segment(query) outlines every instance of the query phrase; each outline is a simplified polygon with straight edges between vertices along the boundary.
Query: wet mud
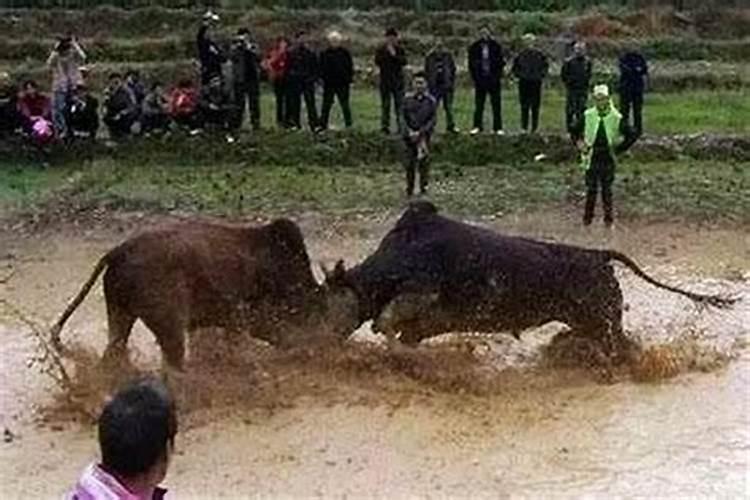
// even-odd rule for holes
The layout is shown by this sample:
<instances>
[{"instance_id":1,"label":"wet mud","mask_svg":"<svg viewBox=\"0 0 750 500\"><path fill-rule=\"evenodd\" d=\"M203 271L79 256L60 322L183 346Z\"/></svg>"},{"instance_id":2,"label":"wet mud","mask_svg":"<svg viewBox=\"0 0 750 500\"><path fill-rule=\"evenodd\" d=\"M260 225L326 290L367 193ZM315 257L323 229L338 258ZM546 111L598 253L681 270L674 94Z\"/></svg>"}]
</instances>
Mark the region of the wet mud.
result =
<instances>
[{"instance_id":1,"label":"wet mud","mask_svg":"<svg viewBox=\"0 0 750 500\"><path fill-rule=\"evenodd\" d=\"M297 496L413 497L434 496L492 497L503 496L741 496L748 491L750 456L750 268L750 236L743 230L661 224L620 226L616 232L581 231L572 220L531 216L479 222L504 231L592 246L610 246L629 253L661 279L703 292L732 294L744 299L729 311L703 310L684 299L650 287L624 270L618 271L627 306L624 318L626 332L643 348L639 356L603 378L585 362L560 365L553 338L566 328L558 323L524 333L520 342L507 335L444 334L413 349L387 343L365 326L343 345L307 345L279 352L248 336L229 336L218 330L200 331L190 339L190 356L185 372L165 374L180 403L181 433L168 484L178 497ZM60 312L99 256L135 228L130 225L122 231L78 229L0 241L0 298L20 312L0 311L0 362L4 379L0 387L0 421L6 442L0 444L0 488L3 498L58 497L71 485L84 465L97 457L93 418L114 387L127 377L160 370L160 355L151 333L138 324L131 341L129 366L103 368L98 361L106 340L106 320L100 283L74 316L63 335L67 381L55 381L34 334ZM392 222L393 216L323 220L312 214L300 218L315 262L329 264L342 257L352 264L372 250Z\"/></svg>"}]
</instances>

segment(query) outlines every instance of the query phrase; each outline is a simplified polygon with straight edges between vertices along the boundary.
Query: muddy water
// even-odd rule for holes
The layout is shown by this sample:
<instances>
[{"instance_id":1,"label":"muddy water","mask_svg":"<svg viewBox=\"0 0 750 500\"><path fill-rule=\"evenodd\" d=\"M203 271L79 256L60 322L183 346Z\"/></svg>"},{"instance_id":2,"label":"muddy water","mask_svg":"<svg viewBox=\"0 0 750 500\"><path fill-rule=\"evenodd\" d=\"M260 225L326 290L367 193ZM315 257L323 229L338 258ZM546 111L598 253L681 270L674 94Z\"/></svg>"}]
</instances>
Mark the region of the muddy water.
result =
<instances>
[{"instance_id":1,"label":"muddy water","mask_svg":"<svg viewBox=\"0 0 750 500\"><path fill-rule=\"evenodd\" d=\"M750 493L750 253L748 232L671 225L621 226L614 235L596 230L581 233L571 219L521 218L482 222L509 231L591 245L613 246L634 256L660 278L702 290L738 293L745 299L731 312L700 312L684 300L652 288L623 271L620 275L629 309L625 314L626 329L648 346L668 346L675 376L641 384L626 376L613 385L601 385L586 373L544 368L540 349L559 328L555 325L525 334L521 343L504 338L471 340L477 363L497 372L494 390L481 395L471 391L473 379L457 377L444 384L446 372L465 370L463 365L439 362L450 358L440 342L421 348L431 356L419 381L384 369L382 376L346 372L332 377L306 371L311 386L298 386L293 398L283 397L297 377L291 366L277 366L279 404L254 408L208 408L186 415L168 485L178 497L298 496L411 497L581 497L743 497ZM54 401L55 387L26 363L35 347L22 324L0 315L0 425L12 432L12 442L0 443L0 497L58 497L97 454L93 427L62 421L37 425L37 416ZM12 279L0 288L0 298L11 300L42 319L53 318L76 290L99 254L122 237L109 231L47 235L21 241L0 240L0 278L9 263L16 270ZM328 264L343 254L353 262L369 251L386 229L390 219L322 221L303 218L306 233L321 235L311 243L311 254ZM64 338L101 350L106 330L100 285L70 321ZM139 326L133 338L137 364L155 366L159 356L150 334ZM235 379L230 375L197 381L193 389L220 392ZM373 338L365 332L357 336L362 342ZM248 385L258 381L248 374ZM279 377L289 368L289 378Z\"/></svg>"}]
</instances>

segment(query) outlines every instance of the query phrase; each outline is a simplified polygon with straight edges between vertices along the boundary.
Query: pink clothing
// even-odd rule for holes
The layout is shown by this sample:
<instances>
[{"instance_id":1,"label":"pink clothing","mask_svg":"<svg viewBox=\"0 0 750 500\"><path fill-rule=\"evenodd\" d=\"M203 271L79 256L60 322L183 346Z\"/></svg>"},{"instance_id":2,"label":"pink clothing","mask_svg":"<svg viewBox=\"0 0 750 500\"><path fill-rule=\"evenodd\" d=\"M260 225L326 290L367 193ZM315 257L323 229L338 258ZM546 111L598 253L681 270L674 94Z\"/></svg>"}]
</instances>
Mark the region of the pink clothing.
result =
<instances>
[{"instance_id":1,"label":"pink clothing","mask_svg":"<svg viewBox=\"0 0 750 500\"><path fill-rule=\"evenodd\" d=\"M75 487L65 498L65 500L157 500L165 498L166 490L158 487L143 494L137 495L130 492L113 476L105 471L99 465L91 463L84 471Z\"/></svg>"}]
</instances>

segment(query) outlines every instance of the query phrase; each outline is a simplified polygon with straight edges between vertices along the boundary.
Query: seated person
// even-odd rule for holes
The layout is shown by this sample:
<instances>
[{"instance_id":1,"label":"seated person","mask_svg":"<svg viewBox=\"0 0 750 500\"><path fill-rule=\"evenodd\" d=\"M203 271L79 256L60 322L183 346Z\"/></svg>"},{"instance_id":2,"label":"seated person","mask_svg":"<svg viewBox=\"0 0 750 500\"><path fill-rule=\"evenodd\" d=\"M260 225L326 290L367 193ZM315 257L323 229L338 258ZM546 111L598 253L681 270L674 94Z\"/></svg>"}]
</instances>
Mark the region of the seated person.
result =
<instances>
[{"instance_id":1,"label":"seated person","mask_svg":"<svg viewBox=\"0 0 750 500\"><path fill-rule=\"evenodd\" d=\"M66 496L67 500L124 499L132 500L163 499L166 493L159 485L165 478L174 449L175 438L177 431L177 420L175 404L166 387L158 379L148 378L129 384L118 392L104 407L98 421L98 438L102 462L90 464L84 471L73 490Z\"/></svg>"},{"instance_id":2,"label":"seated person","mask_svg":"<svg viewBox=\"0 0 750 500\"><path fill-rule=\"evenodd\" d=\"M232 109L232 104L230 95L224 87L222 80L219 76L215 76L210 79L208 84L202 89L199 101L199 108L202 121L205 125L223 130L229 130L229 120Z\"/></svg>"},{"instance_id":3,"label":"seated person","mask_svg":"<svg viewBox=\"0 0 750 500\"><path fill-rule=\"evenodd\" d=\"M200 128L200 123L198 107L198 92L193 83L190 79L184 79L179 81L177 85L172 91L169 96L168 109L169 116L177 125L188 129L194 131Z\"/></svg>"},{"instance_id":4,"label":"seated person","mask_svg":"<svg viewBox=\"0 0 750 500\"><path fill-rule=\"evenodd\" d=\"M74 136L81 136L95 139L99 126L98 106L99 106L98 100L91 94L85 85L80 84L75 87L67 112L66 117L68 125Z\"/></svg>"},{"instance_id":5,"label":"seated person","mask_svg":"<svg viewBox=\"0 0 750 500\"><path fill-rule=\"evenodd\" d=\"M54 131L51 120L51 102L49 98L38 90L38 86L34 80L29 80L24 83L22 92L18 102L18 110L20 114L21 124L24 132L38 144L45 144L52 141L54 137Z\"/></svg>"},{"instance_id":6,"label":"seated person","mask_svg":"<svg viewBox=\"0 0 750 500\"><path fill-rule=\"evenodd\" d=\"M105 92L103 120L109 130L111 139L116 140L130 135L132 127L137 117L137 110L135 97L130 89L123 81L122 76L118 73L112 73L109 78L109 84Z\"/></svg>"},{"instance_id":7,"label":"seated person","mask_svg":"<svg viewBox=\"0 0 750 500\"><path fill-rule=\"evenodd\" d=\"M157 81L152 84L150 89L144 98L142 106L141 118L142 124L142 133L149 134L155 131L162 132L168 131L170 123L170 119L168 111L168 101L164 94L162 84Z\"/></svg>"},{"instance_id":8,"label":"seated person","mask_svg":"<svg viewBox=\"0 0 750 500\"><path fill-rule=\"evenodd\" d=\"M0 138L14 133L21 125L20 114L18 110L18 89L13 83L10 76L7 72L0 72Z\"/></svg>"}]
</instances>

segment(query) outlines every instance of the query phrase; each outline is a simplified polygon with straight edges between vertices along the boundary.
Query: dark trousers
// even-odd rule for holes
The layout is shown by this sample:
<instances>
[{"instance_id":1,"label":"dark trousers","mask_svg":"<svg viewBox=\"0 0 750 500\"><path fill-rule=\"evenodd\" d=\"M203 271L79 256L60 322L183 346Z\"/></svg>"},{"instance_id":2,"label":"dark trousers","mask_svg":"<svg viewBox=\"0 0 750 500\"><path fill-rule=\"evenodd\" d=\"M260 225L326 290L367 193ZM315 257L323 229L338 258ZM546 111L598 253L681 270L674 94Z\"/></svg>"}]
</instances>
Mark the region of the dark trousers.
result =
<instances>
[{"instance_id":1,"label":"dark trousers","mask_svg":"<svg viewBox=\"0 0 750 500\"><path fill-rule=\"evenodd\" d=\"M568 133L572 135L583 128L583 121L587 103L587 97L588 93L587 89L568 89L566 97L566 106L565 110L566 126Z\"/></svg>"},{"instance_id":2,"label":"dark trousers","mask_svg":"<svg viewBox=\"0 0 750 500\"><path fill-rule=\"evenodd\" d=\"M489 96L492 109L493 123L493 131L503 130L502 111L501 88L499 84L498 86L494 87L479 86L475 86L475 100L474 123L474 127L483 130L483 119L485 103L488 96Z\"/></svg>"},{"instance_id":3,"label":"dark trousers","mask_svg":"<svg viewBox=\"0 0 750 500\"><path fill-rule=\"evenodd\" d=\"M323 100L321 118L321 125L324 129L328 128L331 109L333 105L334 97L337 99L341 107L345 126L347 128L352 127L352 118L350 104L350 86L346 85L339 87L324 86L323 95Z\"/></svg>"},{"instance_id":4,"label":"dark trousers","mask_svg":"<svg viewBox=\"0 0 750 500\"><path fill-rule=\"evenodd\" d=\"M403 86L390 86L380 85L381 107L381 130L385 132L390 132L390 122L391 100L393 102L396 118L397 132L401 133L403 129L402 122L404 91Z\"/></svg>"},{"instance_id":5,"label":"dark trousers","mask_svg":"<svg viewBox=\"0 0 750 500\"><path fill-rule=\"evenodd\" d=\"M307 82L296 80L289 81L287 96L287 123L289 127L301 128L301 107L303 97L308 118L308 123L310 130L316 130L319 124L315 99L315 86L314 82Z\"/></svg>"},{"instance_id":6,"label":"dark trousers","mask_svg":"<svg viewBox=\"0 0 750 500\"><path fill-rule=\"evenodd\" d=\"M445 112L446 120L446 130L450 132L455 131L455 123L453 111L454 92L452 88L448 90L431 90L430 92L436 100L436 104L438 107L442 104Z\"/></svg>"},{"instance_id":7,"label":"dark trousers","mask_svg":"<svg viewBox=\"0 0 750 500\"><path fill-rule=\"evenodd\" d=\"M169 129L170 121L170 117L165 113L144 113L142 116L142 133L149 133L154 131L165 132Z\"/></svg>"},{"instance_id":8,"label":"dark trousers","mask_svg":"<svg viewBox=\"0 0 750 500\"><path fill-rule=\"evenodd\" d=\"M614 181L615 173L615 166L614 161L610 154L606 153L600 154L595 153L590 167L586 172L585 178L587 189L583 222L586 226L591 223L593 219L598 191L601 190L601 194L604 213L604 222L609 225L613 222L613 214L612 185Z\"/></svg>"},{"instance_id":9,"label":"dark trousers","mask_svg":"<svg viewBox=\"0 0 750 500\"><path fill-rule=\"evenodd\" d=\"M417 143L410 138L405 137L406 155L405 167L406 173L406 181L407 185L406 190L407 196L412 196L414 192L416 176L417 170L419 173L419 179L420 191L422 194L426 193L429 181L430 165L429 155L420 160L418 157L418 150ZM429 146L429 137L427 141Z\"/></svg>"},{"instance_id":10,"label":"dark trousers","mask_svg":"<svg viewBox=\"0 0 750 500\"><path fill-rule=\"evenodd\" d=\"M108 128L109 132L111 138L116 140L130 135L132 127L135 121L134 116L123 116L117 119L113 117L105 116L104 121Z\"/></svg>"},{"instance_id":11,"label":"dark trousers","mask_svg":"<svg viewBox=\"0 0 750 500\"><path fill-rule=\"evenodd\" d=\"M276 123L278 128L284 128L287 124L287 85L285 80L281 79L273 82L273 87L275 98Z\"/></svg>"},{"instance_id":12,"label":"dark trousers","mask_svg":"<svg viewBox=\"0 0 750 500\"><path fill-rule=\"evenodd\" d=\"M531 131L534 132L538 129L539 116L541 101L541 86L542 82L539 80L526 80L520 79L518 83L521 114L521 126L524 131L529 131L529 114L531 118Z\"/></svg>"},{"instance_id":13,"label":"dark trousers","mask_svg":"<svg viewBox=\"0 0 750 500\"><path fill-rule=\"evenodd\" d=\"M230 127L230 112L227 108L215 109L203 108L199 114L198 118L202 126L223 130L228 130Z\"/></svg>"},{"instance_id":14,"label":"dark trousers","mask_svg":"<svg viewBox=\"0 0 750 500\"><path fill-rule=\"evenodd\" d=\"M623 90L620 94L620 110L622 114L623 123L630 126L630 113L632 107L633 117L633 128L635 133L639 136L642 134L642 119L643 97L643 92L628 90Z\"/></svg>"},{"instance_id":15,"label":"dark trousers","mask_svg":"<svg viewBox=\"0 0 750 500\"><path fill-rule=\"evenodd\" d=\"M249 86L237 86L234 90L235 108L233 113L231 126L235 129L240 129L244 120L246 106L249 113L251 125L253 130L258 130L260 127L260 97L259 88L256 84Z\"/></svg>"}]
</instances>

